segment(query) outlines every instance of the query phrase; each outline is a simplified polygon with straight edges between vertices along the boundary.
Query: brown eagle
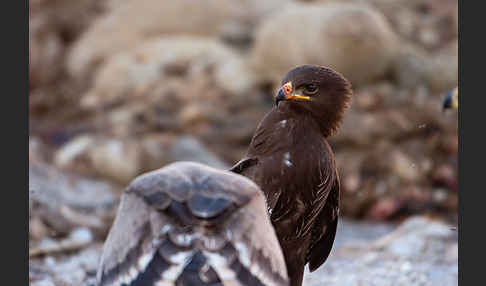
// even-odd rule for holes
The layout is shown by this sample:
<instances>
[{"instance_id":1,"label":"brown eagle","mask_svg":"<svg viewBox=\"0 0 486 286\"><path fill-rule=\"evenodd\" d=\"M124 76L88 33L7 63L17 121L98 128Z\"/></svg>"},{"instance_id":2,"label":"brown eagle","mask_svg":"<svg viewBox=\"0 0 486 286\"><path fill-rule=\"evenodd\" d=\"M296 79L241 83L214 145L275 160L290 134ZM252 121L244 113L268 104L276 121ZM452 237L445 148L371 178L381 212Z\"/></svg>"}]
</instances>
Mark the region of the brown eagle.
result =
<instances>
[{"instance_id":1,"label":"brown eagle","mask_svg":"<svg viewBox=\"0 0 486 286\"><path fill-rule=\"evenodd\" d=\"M125 190L113 225L106 240L97 275L97 285L136 286L169 285L186 286L209 285L213 286L276 285L289 285L284 258L274 231L268 216L264 197L257 185L245 177L226 171L217 170L197 163L179 162L137 177Z\"/></svg>"},{"instance_id":2,"label":"brown eagle","mask_svg":"<svg viewBox=\"0 0 486 286\"><path fill-rule=\"evenodd\" d=\"M276 95L274 108L267 113L256 129L245 157L232 167L231 171L241 174L253 180L262 190L266 197L269 214L284 254L291 285L297 286L302 284L304 268L308 262L311 273L325 262L332 248L338 222L340 191L340 184L333 153L327 140L338 128L352 95L351 85L343 76L329 68L315 65L303 65L292 69L284 76L281 87Z\"/></svg>"}]
</instances>

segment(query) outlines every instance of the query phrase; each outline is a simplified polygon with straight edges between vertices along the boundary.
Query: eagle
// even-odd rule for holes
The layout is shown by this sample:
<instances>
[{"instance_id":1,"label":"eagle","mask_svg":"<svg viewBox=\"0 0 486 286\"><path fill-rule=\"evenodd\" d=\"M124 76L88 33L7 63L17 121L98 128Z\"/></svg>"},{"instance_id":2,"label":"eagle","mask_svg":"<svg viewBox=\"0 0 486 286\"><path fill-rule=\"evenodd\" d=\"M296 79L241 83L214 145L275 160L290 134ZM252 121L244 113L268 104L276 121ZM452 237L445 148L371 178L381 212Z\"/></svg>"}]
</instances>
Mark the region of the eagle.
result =
<instances>
[{"instance_id":1,"label":"eagle","mask_svg":"<svg viewBox=\"0 0 486 286\"><path fill-rule=\"evenodd\" d=\"M252 139L246 155L229 170L252 179L261 189L265 195L269 214L285 258L291 286L301 286L305 265L309 263L309 271L314 271L325 262L332 248L337 228L340 202L340 181L333 152L327 139L337 131L345 111L349 106L352 94L351 84L342 75L328 67L312 65L303 65L291 69L283 78L275 99L275 105L264 117L259 124Z\"/></svg>"},{"instance_id":2,"label":"eagle","mask_svg":"<svg viewBox=\"0 0 486 286\"><path fill-rule=\"evenodd\" d=\"M285 262L276 235L269 219L263 193L255 183L244 177L227 171L215 169L195 162L176 162L154 171L143 174L133 180L124 191L115 220L105 242L97 274L96 282L98 286L133 286L170 285L185 286L208 285L214 286L273 285L289 285Z\"/></svg>"}]
</instances>

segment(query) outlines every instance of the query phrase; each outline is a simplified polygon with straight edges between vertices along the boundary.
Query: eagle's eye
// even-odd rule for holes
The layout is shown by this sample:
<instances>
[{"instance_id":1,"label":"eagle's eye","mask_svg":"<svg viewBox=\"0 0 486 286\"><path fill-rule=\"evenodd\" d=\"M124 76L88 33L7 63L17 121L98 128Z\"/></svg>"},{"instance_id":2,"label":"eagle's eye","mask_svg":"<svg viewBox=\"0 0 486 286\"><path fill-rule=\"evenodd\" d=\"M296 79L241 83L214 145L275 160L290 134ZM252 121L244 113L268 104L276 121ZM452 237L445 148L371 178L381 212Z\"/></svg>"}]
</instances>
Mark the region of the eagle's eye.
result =
<instances>
[{"instance_id":1,"label":"eagle's eye","mask_svg":"<svg viewBox=\"0 0 486 286\"><path fill-rule=\"evenodd\" d=\"M318 89L317 85L313 84L307 84L304 86L304 90L306 94L315 94L318 90Z\"/></svg>"}]
</instances>

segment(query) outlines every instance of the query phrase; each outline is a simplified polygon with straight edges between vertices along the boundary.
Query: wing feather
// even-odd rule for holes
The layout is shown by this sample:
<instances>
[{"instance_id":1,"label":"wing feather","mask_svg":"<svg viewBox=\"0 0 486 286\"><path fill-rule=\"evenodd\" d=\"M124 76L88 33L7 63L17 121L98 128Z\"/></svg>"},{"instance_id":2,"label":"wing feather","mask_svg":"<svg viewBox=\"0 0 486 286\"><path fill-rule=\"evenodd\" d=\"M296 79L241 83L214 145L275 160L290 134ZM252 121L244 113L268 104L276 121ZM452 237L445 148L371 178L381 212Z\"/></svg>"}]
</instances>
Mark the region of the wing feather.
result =
<instances>
[{"instance_id":1,"label":"wing feather","mask_svg":"<svg viewBox=\"0 0 486 286\"><path fill-rule=\"evenodd\" d=\"M273 228L265 207L265 200L263 195L257 192L245 208L240 210L234 215L229 223L229 230L232 234L230 240L237 250L239 254L239 261L245 269L249 270L249 274L255 277L265 285L288 285L287 272L284 257L275 232ZM254 285L252 284L242 284L245 285Z\"/></svg>"},{"instance_id":2,"label":"wing feather","mask_svg":"<svg viewBox=\"0 0 486 286\"><path fill-rule=\"evenodd\" d=\"M248 179L230 172L218 170L194 163L175 163L156 171L140 176L132 182L123 195L116 219L106 241L97 278L98 285L129 286L148 285L175 285L179 286L200 285L263 285L288 285L285 262L276 236L267 214L264 197L257 185Z\"/></svg>"},{"instance_id":3,"label":"wing feather","mask_svg":"<svg viewBox=\"0 0 486 286\"><path fill-rule=\"evenodd\" d=\"M334 241L337 228L339 212L339 204L340 186L339 177L336 172L335 182L329 192L324 206L316 220L313 230L313 236L310 247L308 249L306 260L309 264L309 270L312 272L321 266L327 259L331 251Z\"/></svg>"},{"instance_id":4,"label":"wing feather","mask_svg":"<svg viewBox=\"0 0 486 286\"><path fill-rule=\"evenodd\" d=\"M128 284L135 280L139 272L144 271L156 250L156 246L151 243L153 238L150 225L149 206L140 198L132 193L125 193L122 197L116 218L106 240L97 276L98 285L117 285Z\"/></svg>"}]
</instances>

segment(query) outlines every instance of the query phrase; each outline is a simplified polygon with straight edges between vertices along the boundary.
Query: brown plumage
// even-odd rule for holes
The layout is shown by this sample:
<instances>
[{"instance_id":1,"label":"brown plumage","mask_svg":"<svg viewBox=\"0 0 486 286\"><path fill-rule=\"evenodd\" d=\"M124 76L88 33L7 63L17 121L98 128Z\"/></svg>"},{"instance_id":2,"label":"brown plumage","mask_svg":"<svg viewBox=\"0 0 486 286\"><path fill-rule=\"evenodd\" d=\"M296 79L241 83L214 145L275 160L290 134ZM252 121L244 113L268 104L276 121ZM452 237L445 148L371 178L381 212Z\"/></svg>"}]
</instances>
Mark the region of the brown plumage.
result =
<instances>
[{"instance_id":1,"label":"brown plumage","mask_svg":"<svg viewBox=\"0 0 486 286\"><path fill-rule=\"evenodd\" d=\"M291 285L297 286L302 284L304 268L308 262L311 273L327 260L333 244L337 225L339 209L339 179L333 153L326 139L337 130L351 97L352 92L349 82L341 75L329 68L310 65L304 65L292 69L283 77L282 86L276 97L276 106L268 112L258 126L245 157L230 169L249 178L260 186L266 196L268 209L285 257Z\"/></svg>"},{"instance_id":2,"label":"brown plumage","mask_svg":"<svg viewBox=\"0 0 486 286\"><path fill-rule=\"evenodd\" d=\"M221 286L226 285L288 285L288 281L284 258L266 210L265 199L257 185L245 177L230 172L218 170L196 163L178 162L138 177L128 186L123 195L117 215L104 246L97 276L97 285L143 286L162 285L192 286L201 285Z\"/></svg>"}]
</instances>

